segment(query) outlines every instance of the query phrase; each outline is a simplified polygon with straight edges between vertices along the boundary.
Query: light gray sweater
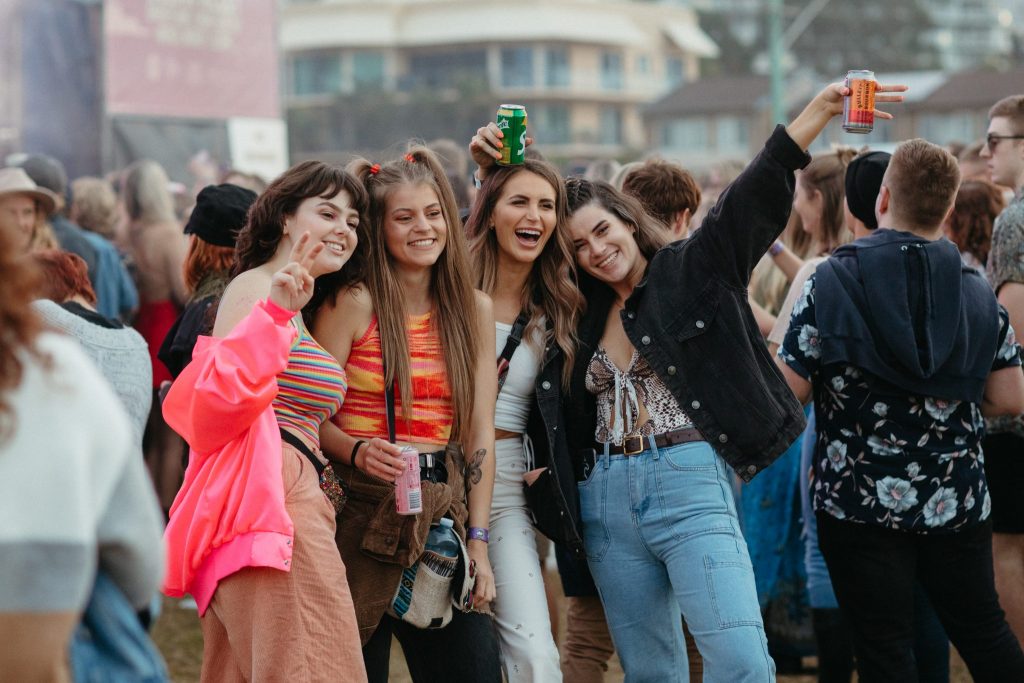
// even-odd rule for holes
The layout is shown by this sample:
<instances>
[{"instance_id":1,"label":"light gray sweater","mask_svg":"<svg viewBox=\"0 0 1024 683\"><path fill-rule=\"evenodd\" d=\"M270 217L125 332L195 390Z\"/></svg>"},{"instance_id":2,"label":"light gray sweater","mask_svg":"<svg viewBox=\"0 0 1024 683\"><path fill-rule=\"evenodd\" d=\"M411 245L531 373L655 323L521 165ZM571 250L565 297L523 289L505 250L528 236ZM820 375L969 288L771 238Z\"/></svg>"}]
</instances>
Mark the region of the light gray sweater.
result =
<instances>
[{"instance_id":1,"label":"light gray sweater","mask_svg":"<svg viewBox=\"0 0 1024 683\"><path fill-rule=\"evenodd\" d=\"M141 335L132 328L109 329L88 321L48 300L37 300L32 304L35 310L48 326L77 340L81 346L113 388L130 416L135 446L141 450L142 438L152 403L152 367L147 344Z\"/></svg>"}]
</instances>

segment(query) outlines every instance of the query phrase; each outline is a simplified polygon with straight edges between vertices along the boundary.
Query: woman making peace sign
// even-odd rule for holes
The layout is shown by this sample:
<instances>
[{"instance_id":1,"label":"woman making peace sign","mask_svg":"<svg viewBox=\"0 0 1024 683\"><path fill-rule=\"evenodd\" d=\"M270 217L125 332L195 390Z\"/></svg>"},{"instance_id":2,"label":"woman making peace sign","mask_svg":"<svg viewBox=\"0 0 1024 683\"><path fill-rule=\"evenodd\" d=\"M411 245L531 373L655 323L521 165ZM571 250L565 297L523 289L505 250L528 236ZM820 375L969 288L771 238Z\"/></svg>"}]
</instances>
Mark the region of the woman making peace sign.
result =
<instances>
[{"instance_id":1,"label":"woman making peace sign","mask_svg":"<svg viewBox=\"0 0 1024 683\"><path fill-rule=\"evenodd\" d=\"M211 337L200 337L191 362L173 385L163 405L167 422L187 440L192 450L184 483L173 505L167 530L168 566L165 593L176 597L190 592L198 603L204 638L203 681L366 681L345 567L334 542L336 510L320 486L330 489L334 477L319 449L319 426L341 407L347 383L343 369L309 334L298 312L310 299L316 277L342 270L357 245L356 231L367 202L365 190L340 168L306 161L277 178L253 205L237 243L236 277L225 291Z\"/></svg>"}]
</instances>

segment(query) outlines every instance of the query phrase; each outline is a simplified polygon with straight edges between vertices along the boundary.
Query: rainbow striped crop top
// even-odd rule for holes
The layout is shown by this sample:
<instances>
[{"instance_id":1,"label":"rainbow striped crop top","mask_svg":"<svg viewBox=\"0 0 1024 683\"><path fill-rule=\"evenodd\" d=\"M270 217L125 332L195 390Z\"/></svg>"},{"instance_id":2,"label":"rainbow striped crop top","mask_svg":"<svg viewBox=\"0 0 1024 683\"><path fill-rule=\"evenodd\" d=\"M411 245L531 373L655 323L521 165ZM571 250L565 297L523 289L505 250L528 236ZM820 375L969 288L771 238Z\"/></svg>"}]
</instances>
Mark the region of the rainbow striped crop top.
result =
<instances>
[{"instance_id":1,"label":"rainbow striped crop top","mask_svg":"<svg viewBox=\"0 0 1024 683\"><path fill-rule=\"evenodd\" d=\"M307 438L312 444L319 444L319 429L321 424L337 412L345 399L347 384L346 374L335 358L324 349L309 333L300 317L296 323L299 334L290 352L287 367L277 376L278 392L273 405L278 424Z\"/></svg>"},{"instance_id":2,"label":"rainbow striped crop top","mask_svg":"<svg viewBox=\"0 0 1024 683\"><path fill-rule=\"evenodd\" d=\"M403 442L445 445L449 442L453 418L451 392L438 332L431 327L429 313L421 316L408 316L407 337L411 362L413 396L410 423L402 419L402 398L398 389L395 397L396 439ZM350 436L366 439L376 437L387 438L388 434L384 396L383 371L380 336L376 315L362 338L353 343L345 368L349 383L344 410L335 415L334 422Z\"/></svg>"}]
</instances>

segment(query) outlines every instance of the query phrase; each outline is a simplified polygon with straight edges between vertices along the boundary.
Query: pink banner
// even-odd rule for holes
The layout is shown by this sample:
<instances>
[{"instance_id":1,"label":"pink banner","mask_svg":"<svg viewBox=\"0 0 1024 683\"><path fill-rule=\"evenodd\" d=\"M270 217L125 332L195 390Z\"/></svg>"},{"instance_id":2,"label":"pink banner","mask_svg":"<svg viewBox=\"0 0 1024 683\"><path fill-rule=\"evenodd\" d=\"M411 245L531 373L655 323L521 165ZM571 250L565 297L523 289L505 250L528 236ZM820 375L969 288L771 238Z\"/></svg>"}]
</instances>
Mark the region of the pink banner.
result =
<instances>
[{"instance_id":1,"label":"pink banner","mask_svg":"<svg viewBox=\"0 0 1024 683\"><path fill-rule=\"evenodd\" d=\"M276 0L107 0L104 4L104 25L106 80L106 108L109 113L204 118L255 117L276 118L280 116L278 72Z\"/></svg>"}]
</instances>

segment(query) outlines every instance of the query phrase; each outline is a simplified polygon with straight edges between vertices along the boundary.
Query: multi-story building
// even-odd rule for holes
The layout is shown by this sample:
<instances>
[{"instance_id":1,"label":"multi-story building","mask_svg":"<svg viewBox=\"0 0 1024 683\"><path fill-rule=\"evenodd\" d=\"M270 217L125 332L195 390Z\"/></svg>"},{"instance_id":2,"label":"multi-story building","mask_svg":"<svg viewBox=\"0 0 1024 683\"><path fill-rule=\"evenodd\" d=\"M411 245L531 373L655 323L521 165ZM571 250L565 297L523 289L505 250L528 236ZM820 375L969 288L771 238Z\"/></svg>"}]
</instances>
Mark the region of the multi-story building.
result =
<instances>
[{"instance_id":1,"label":"multi-story building","mask_svg":"<svg viewBox=\"0 0 1024 683\"><path fill-rule=\"evenodd\" d=\"M612 0L522 0L512 3L489 0L291 0L281 9L280 44L285 62L285 102L288 114L292 157L317 155L323 158L355 151L372 153L411 136L427 138L445 136L467 141L477 127L491 118L501 101L526 104L532 133L544 154L557 159L615 157L646 145L640 108L698 75L700 59L717 56L717 45L698 27L693 10L683 6Z\"/></svg>"},{"instance_id":2,"label":"multi-story building","mask_svg":"<svg viewBox=\"0 0 1024 683\"><path fill-rule=\"evenodd\" d=\"M942 68L948 71L957 71L987 65L1003 65L1011 50L1011 22L1006 22L1004 0L931 0L924 4L935 27L929 31L931 41L937 48Z\"/></svg>"}]
</instances>

